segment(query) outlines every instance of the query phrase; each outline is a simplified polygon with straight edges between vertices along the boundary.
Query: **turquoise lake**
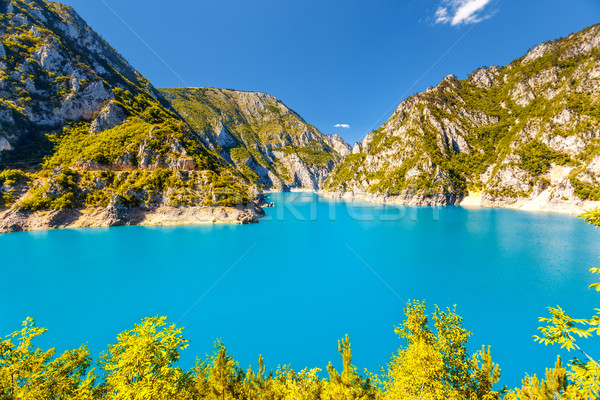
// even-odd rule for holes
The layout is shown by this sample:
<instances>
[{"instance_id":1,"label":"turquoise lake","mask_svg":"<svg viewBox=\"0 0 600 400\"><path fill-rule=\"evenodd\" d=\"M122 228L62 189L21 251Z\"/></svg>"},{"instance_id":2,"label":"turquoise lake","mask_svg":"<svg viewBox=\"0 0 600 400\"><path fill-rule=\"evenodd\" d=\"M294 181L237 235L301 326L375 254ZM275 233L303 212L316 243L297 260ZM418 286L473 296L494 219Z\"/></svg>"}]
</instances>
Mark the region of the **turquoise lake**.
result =
<instances>
[{"instance_id":1,"label":"turquoise lake","mask_svg":"<svg viewBox=\"0 0 600 400\"><path fill-rule=\"evenodd\" d=\"M340 366L337 341L348 333L352 342L353 360L360 373L365 368L377 373L402 343L393 332L402 319L405 300L426 300L429 307L456 307L471 332L470 351L478 350L483 344L492 346L492 356L502 369L501 385L516 386L527 372L541 374L553 364L560 349L534 343L539 317L547 315L546 307L559 304L574 316L591 316L600 294L586 288L596 280L588 269L600 265L600 231L571 216L481 208L406 208L324 199L308 193L271 194L276 205L259 224L241 226L125 227L21 233L0 235L1 268L0 313L0 338L18 329L28 315L50 330L35 344L63 351L87 342L96 356L120 333L147 316L162 315L184 327L184 336L192 342L181 358L182 367L192 367L196 357L212 352L214 340L220 338L243 368L254 364L261 353L269 369L290 362L293 368L326 367L328 360ZM597 342L590 351L598 351Z\"/></svg>"}]
</instances>

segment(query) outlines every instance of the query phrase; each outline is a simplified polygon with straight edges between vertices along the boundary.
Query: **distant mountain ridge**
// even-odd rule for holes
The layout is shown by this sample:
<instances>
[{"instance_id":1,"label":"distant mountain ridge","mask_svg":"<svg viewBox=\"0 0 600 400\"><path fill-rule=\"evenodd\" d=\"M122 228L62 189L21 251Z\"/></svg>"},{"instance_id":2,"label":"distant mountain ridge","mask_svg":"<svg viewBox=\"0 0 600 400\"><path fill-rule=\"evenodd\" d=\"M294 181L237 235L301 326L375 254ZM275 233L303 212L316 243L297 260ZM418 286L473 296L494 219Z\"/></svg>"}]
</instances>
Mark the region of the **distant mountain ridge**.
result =
<instances>
[{"instance_id":1,"label":"distant mountain ridge","mask_svg":"<svg viewBox=\"0 0 600 400\"><path fill-rule=\"evenodd\" d=\"M585 200L600 200L600 25L595 25L568 37L539 45L522 57L503 67L481 68L463 81L449 75L438 86L404 100L387 122L356 145L353 150L335 170L324 185L325 191L336 196L357 195L375 200L412 204L459 204L469 195L477 197L479 203L487 205L509 205L547 209L576 206Z\"/></svg>"},{"instance_id":2,"label":"distant mountain ridge","mask_svg":"<svg viewBox=\"0 0 600 400\"><path fill-rule=\"evenodd\" d=\"M275 97L265 93L208 88L179 88L175 89L161 89L162 93L202 139L205 146L219 154L252 181L268 188L283 190L294 188L318 189L341 158L350 153L351 148L338 135L328 136L323 134Z\"/></svg>"}]
</instances>

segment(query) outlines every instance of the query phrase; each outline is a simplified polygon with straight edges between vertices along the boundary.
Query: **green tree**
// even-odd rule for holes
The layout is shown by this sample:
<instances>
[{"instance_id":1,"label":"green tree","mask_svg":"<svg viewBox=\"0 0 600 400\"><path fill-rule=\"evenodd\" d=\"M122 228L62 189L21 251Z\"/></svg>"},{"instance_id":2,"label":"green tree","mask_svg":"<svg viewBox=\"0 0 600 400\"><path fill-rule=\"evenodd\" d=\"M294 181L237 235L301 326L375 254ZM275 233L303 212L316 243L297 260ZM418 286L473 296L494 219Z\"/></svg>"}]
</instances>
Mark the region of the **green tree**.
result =
<instances>
[{"instance_id":1,"label":"green tree","mask_svg":"<svg viewBox=\"0 0 600 400\"><path fill-rule=\"evenodd\" d=\"M233 397L236 374L236 370L237 364L231 355L229 355L225 347L220 340L215 343L215 352L211 358L210 356L209 368L207 369L208 375L208 382L212 391L216 396L216 398L224 400L226 399L226 395Z\"/></svg>"},{"instance_id":2,"label":"green tree","mask_svg":"<svg viewBox=\"0 0 600 400\"><path fill-rule=\"evenodd\" d=\"M181 351L187 347L189 342L182 337L182 328L178 328L173 324L167 324L166 317L153 317L143 319L141 323L135 325L134 329L118 334L117 343L110 345L107 351L101 354L99 363L105 372L103 388L107 399L142 399L153 400L186 398L192 389L191 375L176 367Z\"/></svg>"},{"instance_id":3,"label":"green tree","mask_svg":"<svg viewBox=\"0 0 600 400\"><path fill-rule=\"evenodd\" d=\"M370 385L370 379L365 380L356 372L356 368L352 363L351 343L347 334L344 338L338 342L338 350L342 359L343 369L341 374L337 372L330 362L327 367L329 378L329 382L324 391L323 399L340 400L368 399L374 397L377 390Z\"/></svg>"},{"instance_id":4,"label":"green tree","mask_svg":"<svg viewBox=\"0 0 600 400\"><path fill-rule=\"evenodd\" d=\"M0 339L0 395L3 400L30 399L64 399L68 398L87 399L94 398L95 377L92 371L88 372L91 362L90 352L85 345L77 349L64 352L60 357L54 359L55 349L45 351L33 348L32 340L45 333L46 329L37 327L33 319L27 318L23 323L22 329L11 334L4 340Z\"/></svg>"},{"instance_id":5,"label":"green tree","mask_svg":"<svg viewBox=\"0 0 600 400\"><path fill-rule=\"evenodd\" d=\"M540 382L536 375L525 377L522 382L522 387L517 389L506 396L505 400L552 400L572 398L577 399L581 397L570 397L567 393L568 388L567 375L567 370L563 366L559 355L553 369L546 369L545 379Z\"/></svg>"},{"instance_id":6,"label":"green tree","mask_svg":"<svg viewBox=\"0 0 600 400\"><path fill-rule=\"evenodd\" d=\"M406 318L402 325L396 328L396 333L406 341L406 347L401 347L388 366L388 371L383 380L385 399L498 399L501 393L492 390L493 385L498 382L500 375L499 367L491 361L490 351L483 350L471 356L467 351L466 346L470 333L463 326L462 318L453 310L441 311L437 306L432 316L435 328L435 332L430 328L425 304L421 302L409 302L405 309Z\"/></svg>"}]
</instances>

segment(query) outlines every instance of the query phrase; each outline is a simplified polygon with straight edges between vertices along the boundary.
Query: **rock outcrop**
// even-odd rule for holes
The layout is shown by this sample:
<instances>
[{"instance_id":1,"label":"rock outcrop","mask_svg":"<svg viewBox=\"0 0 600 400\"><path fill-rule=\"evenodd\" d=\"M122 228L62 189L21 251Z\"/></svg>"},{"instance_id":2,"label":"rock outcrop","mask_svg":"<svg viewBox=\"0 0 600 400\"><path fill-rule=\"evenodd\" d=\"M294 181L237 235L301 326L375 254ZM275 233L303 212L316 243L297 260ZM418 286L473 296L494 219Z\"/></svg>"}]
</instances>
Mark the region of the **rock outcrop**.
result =
<instances>
[{"instance_id":1,"label":"rock outcrop","mask_svg":"<svg viewBox=\"0 0 600 400\"><path fill-rule=\"evenodd\" d=\"M8 210L0 211L0 233L70 228L104 227L134 225L162 226L211 224L248 224L256 222L265 215L263 209L255 205L240 208L196 206L180 208L173 207L143 208L123 208L115 211L114 207L101 208L68 209L32 212Z\"/></svg>"},{"instance_id":2,"label":"rock outcrop","mask_svg":"<svg viewBox=\"0 0 600 400\"><path fill-rule=\"evenodd\" d=\"M200 136L181 118L166 99L118 53L84 22L71 7L43 0L11 0L2 2L3 11L0 15L0 207L3 230L35 229L71 226L91 226L142 223L152 216L153 221L163 214L182 222L211 220L250 221L256 217L247 213L234 218L220 215L224 208L237 204L252 209L256 192L239 172L202 143ZM184 210L197 210L202 207L202 213Z\"/></svg>"}]
</instances>

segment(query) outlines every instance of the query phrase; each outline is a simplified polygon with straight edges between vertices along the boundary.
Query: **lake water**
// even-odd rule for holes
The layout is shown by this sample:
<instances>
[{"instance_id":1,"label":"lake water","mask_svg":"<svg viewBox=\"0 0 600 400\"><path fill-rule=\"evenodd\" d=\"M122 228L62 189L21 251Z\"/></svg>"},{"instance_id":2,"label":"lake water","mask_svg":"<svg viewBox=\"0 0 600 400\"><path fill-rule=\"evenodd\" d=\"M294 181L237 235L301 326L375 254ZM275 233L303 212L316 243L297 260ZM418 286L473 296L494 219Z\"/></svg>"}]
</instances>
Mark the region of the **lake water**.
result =
<instances>
[{"instance_id":1,"label":"lake water","mask_svg":"<svg viewBox=\"0 0 600 400\"><path fill-rule=\"evenodd\" d=\"M534 343L538 317L547 315L546 307L559 304L574 315L591 315L600 295L586 288L595 280L588 268L600 265L600 231L571 216L492 209L394 207L321 199L312 194L271 194L276 205L259 224L242 226L130 227L51 231L0 235L0 337L18 329L28 315L50 331L36 344L45 347L56 346L60 352L87 342L95 355L114 342L117 334L147 316L164 315L185 328L184 334L191 342L180 363L191 368L196 358L212 351L212 343L219 337L245 369L262 354L268 367L291 363L293 368L325 367L330 360L340 366L336 341L349 333L356 367L374 372L387 363L400 344L393 327L401 322L406 299L425 299L430 308L456 306L472 336L469 347L473 352L484 344L492 346L492 356L502 369L502 385L517 386L526 372L539 374L553 364L559 349Z\"/></svg>"}]
</instances>

